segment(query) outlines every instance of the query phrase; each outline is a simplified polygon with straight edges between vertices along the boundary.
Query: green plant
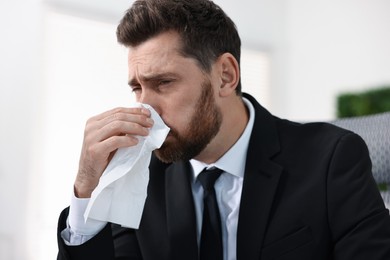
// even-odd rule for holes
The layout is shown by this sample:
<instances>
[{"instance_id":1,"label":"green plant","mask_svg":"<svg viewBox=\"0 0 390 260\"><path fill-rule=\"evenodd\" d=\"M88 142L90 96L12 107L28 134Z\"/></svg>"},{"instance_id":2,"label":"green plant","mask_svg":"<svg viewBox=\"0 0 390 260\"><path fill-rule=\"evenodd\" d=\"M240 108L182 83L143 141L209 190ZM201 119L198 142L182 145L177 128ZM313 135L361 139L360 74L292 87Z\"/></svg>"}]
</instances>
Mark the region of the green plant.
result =
<instances>
[{"instance_id":1,"label":"green plant","mask_svg":"<svg viewBox=\"0 0 390 260\"><path fill-rule=\"evenodd\" d=\"M378 183L377 185L379 190L383 192L387 191L388 189L389 188L387 183Z\"/></svg>"},{"instance_id":2,"label":"green plant","mask_svg":"<svg viewBox=\"0 0 390 260\"><path fill-rule=\"evenodd\" d=\"M337 99L337 115L339 118L346 117L350 117L367 115L390 111L390 86L385 86L383 87L359 93L344 93L339 95Z\"/></svg>"}]
</instances>

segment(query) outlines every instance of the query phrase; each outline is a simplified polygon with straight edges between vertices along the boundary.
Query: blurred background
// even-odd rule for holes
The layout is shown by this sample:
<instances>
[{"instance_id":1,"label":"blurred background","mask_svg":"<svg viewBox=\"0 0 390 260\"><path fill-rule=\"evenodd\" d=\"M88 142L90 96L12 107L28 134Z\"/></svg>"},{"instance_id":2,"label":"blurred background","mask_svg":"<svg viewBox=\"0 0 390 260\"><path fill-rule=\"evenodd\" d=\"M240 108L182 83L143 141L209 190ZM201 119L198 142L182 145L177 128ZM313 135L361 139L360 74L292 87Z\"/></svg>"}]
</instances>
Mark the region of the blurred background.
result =
<instances>
[{"instance_id":1,"label":"blurred background","mask_svg":"<svg viewBox=\"0 0 390 260\"><path fill-rule=\"evenodd\" d=\"M1 37L0 60L0 148L0 260L44 260L55 259L57 249L56 240L56 223L60 211L68 205L77 168L85 122L89 117L116 106L124 106L133 100L127 84L126 50L117 44L115 35L116 25L132 1L82 0L17 0L9 1L1 0L0 5L0 33ZM242 74L243 80L243 90L252 94L275 115L298 121L327 121L336 118L336 100L339 93L363 91L390 83L390 0L239 0L215 0L236 23L243 42Z\"/></svg>"}]
</instances>

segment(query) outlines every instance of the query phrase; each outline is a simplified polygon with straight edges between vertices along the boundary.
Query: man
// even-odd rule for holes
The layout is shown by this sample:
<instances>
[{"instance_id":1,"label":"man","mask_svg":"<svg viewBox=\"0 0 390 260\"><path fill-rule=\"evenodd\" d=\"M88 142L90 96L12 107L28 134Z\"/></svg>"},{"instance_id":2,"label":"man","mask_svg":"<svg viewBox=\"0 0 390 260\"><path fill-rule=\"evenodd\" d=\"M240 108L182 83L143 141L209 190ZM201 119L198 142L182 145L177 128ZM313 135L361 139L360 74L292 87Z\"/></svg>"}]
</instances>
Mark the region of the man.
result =
<instances>
[{"instance_id":1,"label":"man","mask_svg":"<svg viewBox=\"0 0 390 260\"><path fill-rule=\"evenodd\" d=\"M366 146L360 137L348 131L323 123L299 124L273 117L249 95L241 93L239 65L240 55L240 39L233 23L218 6L207 0L138 0L127 12L117 28L118 41L128 47L129 84L138 101L152 106L171 129L162 147L155 151L150 166L150 179L147 198L139 229L124 228L114 224L97 221L84 223L82 219L83 210L102 173L117 149L137 145L136 135L146 136L153 124L148 110L140 108L117 108L93 117L87 122L79 168L74 187L75 197L70 207L61 214L58 227L59 259L142 259L146 260L167 259L239 259L243 260L258 259L390 259L390 216L382 201L371 174L371 165ZM205 187L201 176L217 176L214 184ZM217 204L217 214L208 204L211 197ZM220 173L203 172L203 168L222 169Z\"/></svg>"}]
</instances>

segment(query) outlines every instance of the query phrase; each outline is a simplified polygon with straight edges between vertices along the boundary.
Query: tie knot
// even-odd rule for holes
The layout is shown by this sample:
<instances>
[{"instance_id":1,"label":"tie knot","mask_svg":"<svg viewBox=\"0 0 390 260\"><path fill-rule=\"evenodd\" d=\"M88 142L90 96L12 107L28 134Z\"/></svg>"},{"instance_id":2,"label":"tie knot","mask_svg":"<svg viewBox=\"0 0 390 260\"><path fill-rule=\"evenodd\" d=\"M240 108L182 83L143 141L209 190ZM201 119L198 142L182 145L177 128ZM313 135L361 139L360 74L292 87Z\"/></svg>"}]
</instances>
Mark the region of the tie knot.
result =
<instances>
[{"instance_id":1,"label":"tie knot","mask_svg":"<svg viewBox=\"0 0 390 260\"><path fill-rule=\"evenodd\" d=\"M213 189L216 181L219 177L223 171L221 169L217 168L213 168L211 169L205 169L199 174L198 179L200 182L204 190L209 191Z\"/></svg>"}]
</instances>

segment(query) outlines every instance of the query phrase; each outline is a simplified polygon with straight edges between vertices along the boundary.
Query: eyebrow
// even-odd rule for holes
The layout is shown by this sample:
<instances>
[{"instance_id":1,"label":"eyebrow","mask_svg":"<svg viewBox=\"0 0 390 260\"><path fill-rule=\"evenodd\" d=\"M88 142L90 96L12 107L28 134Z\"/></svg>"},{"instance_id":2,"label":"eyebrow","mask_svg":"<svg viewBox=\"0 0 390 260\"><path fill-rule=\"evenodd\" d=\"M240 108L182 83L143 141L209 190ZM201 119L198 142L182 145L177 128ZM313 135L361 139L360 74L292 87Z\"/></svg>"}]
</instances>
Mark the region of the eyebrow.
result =
<instances>
[{"instance_id":1,"label":"eyebrow","mask_svg":"<svg viewBox=\"0 0 390 260\"><path fill-rule=\"evenodd\" d=\"M141 82L153 82L158 81L162 79L171 78L176 78L180 76L178 74L169 72L170 73L165 73L155 74L148 76L149 75L139 77ZM139 84L139 81L135 78L133 78L128 81L128 85L130 86L134 86Z\"/></svg>"}]
</instances>

